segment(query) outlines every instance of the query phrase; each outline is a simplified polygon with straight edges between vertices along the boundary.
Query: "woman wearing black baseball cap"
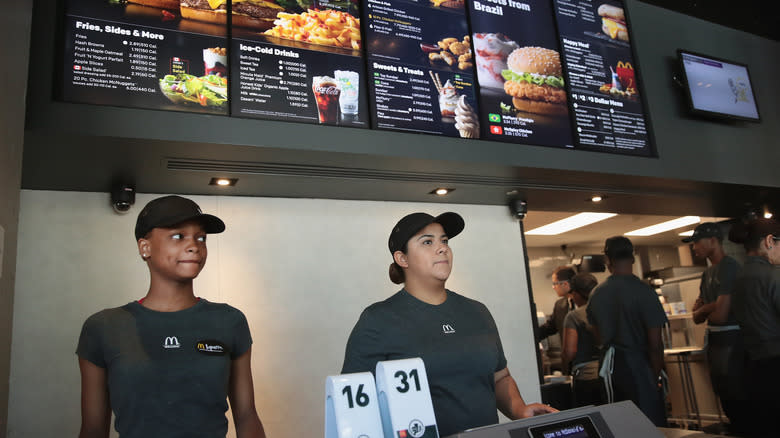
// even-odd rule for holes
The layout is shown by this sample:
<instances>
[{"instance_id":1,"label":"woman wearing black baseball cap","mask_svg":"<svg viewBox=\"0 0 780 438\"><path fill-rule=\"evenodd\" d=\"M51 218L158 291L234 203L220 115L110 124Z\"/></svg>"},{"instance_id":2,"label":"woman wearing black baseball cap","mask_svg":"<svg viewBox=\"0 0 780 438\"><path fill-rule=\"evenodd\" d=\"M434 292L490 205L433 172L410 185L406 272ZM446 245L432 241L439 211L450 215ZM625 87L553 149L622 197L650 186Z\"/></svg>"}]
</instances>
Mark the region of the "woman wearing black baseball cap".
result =
<instances>
[{"instance_id":1,"label":"woman wearing black baseball cap","mask_svg":"<svg viewBox=\"0 0 780 438\"><path fill-rule=\"evenodd\" d=\"M780 222L773 219L758 219L748 224L737 223L733 225L729 235L730 240L744 245L747 256L741 272L735 283L732 303L736 317L741 329L742 339L748 354L748 363L745 375L751 416L749 423L753 428L749 436L762 437L776 437L777 433L775 417L780 409L780 400L777 395L780 390L780 380L775 375L780 367Z\"/></svg>"},{"instance_id":2,"label":"woman wearing black baseball cap","mask_svg":"<svg viewBox=\"0 0 780 438\"><path fill-rule=\"evenodd\" d=\"M265 436L255 408L251 366L251 338L247 322L242 312L226 304L215 303L196 297L193 291L193 281L203 269L207 258L206 235L224 231L225 225L219 218L203 213L194 201L177 196L167 196L150 201L138 215L135 232L139 254L150 271L150 287L145 297L117 308L103 310L89 317L83 326L77 350L81 375L81 397L82 419L80 438L109 436L111 412L115 414L115 428L122 438L192 436L225 437L228 427L225 414L229 397L238 438L256 438Z\"/></svg>"},{"instance_id":3,"label":"woman wearing black baseball cap","mask_svg":"<svg viewBox=\"0 0 780 438\"><path fill-rule=\"evenodd\" d=\"M413 213L402 218L392 229L387 245L394 260L390 267L390 279L397 284L404 283L404 288L386 300L372 305L365 309L350 336L347 344L342 373L374 372L377 361L421 357L425 365L440 437L470 428L498 423L497 408L512 420L555 411L549 406L536 403L526 404L521 397L515 381L509 372L496 325L489 311L483 304L446 289L445 284L452 270L453 253L447 242L464 230L464 221L459 214L448 212L435 217L425 213Z\"/></svg>"}]
</instances>

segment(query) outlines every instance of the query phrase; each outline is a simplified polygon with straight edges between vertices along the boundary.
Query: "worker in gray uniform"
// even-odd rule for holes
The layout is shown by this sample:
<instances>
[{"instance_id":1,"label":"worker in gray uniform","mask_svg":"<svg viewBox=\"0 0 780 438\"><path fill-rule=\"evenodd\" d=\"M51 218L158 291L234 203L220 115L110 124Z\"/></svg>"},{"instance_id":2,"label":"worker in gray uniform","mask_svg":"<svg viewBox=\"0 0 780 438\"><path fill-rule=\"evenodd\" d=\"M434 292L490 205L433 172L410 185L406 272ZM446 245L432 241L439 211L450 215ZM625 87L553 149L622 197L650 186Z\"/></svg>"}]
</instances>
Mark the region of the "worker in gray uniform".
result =
<instances>
[{"instance_id":1,"label":"worker in gray uniform","mask_svg":"<svg viewBox=\"0 0 780 438\"><path fill-rule=\"evenodd\" d=\"M745 430L747 411L747 396L744 384L744 372L746 361L746 355L741 338L740 328L732 309L731 302L735 282L740 270L739 263L733 258L725 254L722 244L723 234L719 225L708 222L697 226L691 236L681 240L685 243L691 243L693 250L697 257L707 258L710 265L702 275L700 286L700 294L693 307L693 319L696 324L707 323L706 347L708 363L713 390L719 398L723 409L730 421L729 431L739 433Z\"/></svg>"},{"instance_id":2,"label":"worker in gray uniform","mask_svg":"<svg viewBox=\"0 0 780 438\"><path fill-rule=\"evenodd\" d=\"M598 341L602 344L602 350L600 375L604 378L608 402L631 400L657 426L662 427L667 425L661 385L663 365L663 347L661 331L667 320L660 302L654 290L633 274L634 254L632 242L624 236L615 236L606 240L604 250L611 275L593 290L587 308L588 321L592 324Z\"/></svg>"}]
</instances>

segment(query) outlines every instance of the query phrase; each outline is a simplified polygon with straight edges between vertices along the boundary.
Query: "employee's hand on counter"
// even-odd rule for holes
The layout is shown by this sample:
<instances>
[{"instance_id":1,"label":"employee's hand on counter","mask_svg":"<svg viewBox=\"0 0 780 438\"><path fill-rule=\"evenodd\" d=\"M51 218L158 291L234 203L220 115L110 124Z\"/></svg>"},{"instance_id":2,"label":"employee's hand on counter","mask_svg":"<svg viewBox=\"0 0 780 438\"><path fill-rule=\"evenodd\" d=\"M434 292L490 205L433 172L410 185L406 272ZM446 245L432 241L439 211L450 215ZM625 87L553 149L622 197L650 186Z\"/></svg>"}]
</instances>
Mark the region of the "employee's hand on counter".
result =
<instances>
[{"instance_id":1,"label":"employee's hand on counter","mask_svg":"<svg viewBox=\"0 0 780 438\"><path fill-rule=\"evenodd\" d=\"M547 405L536 403L525 404L514 379L510 374L507 367L495 373L495 385L497 406L500 411L510 419L515 420L559 411Z\"/></svg>"},{"instance_id":2,"label":"employee's hand on counter","mask_svg":"<svg viewBox=\"0 0 780 438\"><path fill-rule=\"evenodd\" d=\"M529 418L529 417L551 413L559 412L558 410L546 404L536 403L532 403L526 405L524 409L521 410L520 418Z\"/></svg>"}]
</instances>

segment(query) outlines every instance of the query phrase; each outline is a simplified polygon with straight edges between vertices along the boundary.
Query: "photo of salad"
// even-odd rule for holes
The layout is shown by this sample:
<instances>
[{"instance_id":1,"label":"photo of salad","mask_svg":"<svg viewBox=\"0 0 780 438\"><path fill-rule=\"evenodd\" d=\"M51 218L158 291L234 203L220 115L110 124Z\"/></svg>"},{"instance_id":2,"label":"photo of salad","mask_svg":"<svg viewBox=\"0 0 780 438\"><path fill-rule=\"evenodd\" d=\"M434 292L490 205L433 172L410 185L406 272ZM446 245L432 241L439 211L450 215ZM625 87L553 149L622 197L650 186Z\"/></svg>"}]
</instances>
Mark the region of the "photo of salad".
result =
<instances>
[{"instance_id":1,"label":"photo of salad","mask_svg":"<svg viewBox=\"0 0 780 438\"><path fill-rule=\"evenodd\" d=\"M216 75L209 75L198 77L193 75L183 74L167 75L159 81L161 92L172 102L178 104L194 104L206 107L222 108L228 103L227 84L227 78Z\"/></svg>"}]
</instances>

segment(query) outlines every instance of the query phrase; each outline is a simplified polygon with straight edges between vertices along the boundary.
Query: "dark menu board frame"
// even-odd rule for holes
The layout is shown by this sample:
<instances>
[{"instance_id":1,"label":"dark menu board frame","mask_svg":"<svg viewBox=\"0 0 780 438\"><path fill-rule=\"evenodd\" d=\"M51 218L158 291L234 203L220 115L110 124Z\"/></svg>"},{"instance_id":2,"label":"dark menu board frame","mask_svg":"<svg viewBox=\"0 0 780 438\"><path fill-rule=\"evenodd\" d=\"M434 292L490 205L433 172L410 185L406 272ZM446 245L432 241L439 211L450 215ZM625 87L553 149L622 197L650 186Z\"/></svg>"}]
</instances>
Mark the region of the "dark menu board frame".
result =
<instances>
[{"instance_id":1,"label":"dark menu board frame","mask_svg":"<svg viewBox=\"0 0 780 438\"><path fill-rule=\"evenodd\" d=\"M227 43L227 27L181 19L168 10L131 3L122 3L106 0L66 0L64 4L64 20L61 25L64 37L58 92L63 100L84 103L225 115L229 115L229 107L224 49ZM214 62L215 58L225 62L218 66Z\"/></svg>"},{"instance_id":2,"label":"dark menu board frame","mask_svg":"<svg viewBox=\"0 0 780 438\"><path fill-rule=\"evenodd\" d=\"M551 0L468 0L480 95L480 112L484 138L496 141L573 148L573 142L566 92L562 75L560 51Z\"/></svg>"},{"instance_id":3,"label":"dark menu board frame","mask_svg":"<svg viewBox=\"0 0 780 438\"><path fill-rule=\"evenodd\" d=\"M362 52L362 32L360 28L360 11L356 0L335 1L318 0L318 10L298 8L291 12L280 13L270 28L262 33L235 25L231 27L231 69L237 76L231 88L232 115L238 117L269 119L365 128L369 126L368 101L363 84L367 79Z\"/></svg>"},{"instance_id":4,"label":"dark menu board frame","mask_svg":"<svg viewBox=\"0 0 780 438\"><path fill-rule=\"evenodd\" d=\"M656 156L649 114L645 111L643 82L640 77L637 59L634 53L630 21L622 0L552 0L555 14L564 63L573 133L577 149L651 157ZM617 13L623 15L613 20Z\"/></svg>"},{"instance_id":5,"label":"dark menu board frame","mask_svg":"<svg viewBox=\"0 0 780 438\"><path fill-rule=\"evenodd\" d=\"M645 110L643 83L631 39L630 18L599 22L602 8L625 11L622 0L276 0L279 4L269 3L274 11L259 29L245 23L240 8L225 0L226 18L222 24L209 23L169 10L136 4L131 0L59 0L60 61L54 98L72 102L411 132L639 156L657 157L649 114ZM561 66L541 74L510 60L525 49L557 53ZM526 106L529 94L559 109L550 113L538 110L539 101ZM325 33L305 28L313 17Z\"/></svg>"},{"instance_id":6,"label":"dark menu board frame","mask_svg":"<svg viewBox=\"0 0 780 438\"><path fill-rule=\"evenodd\" d=\"M362 0L366 45L367 72L370 78L369 90L373 119L371 128L443 135L464 138L479 138L480 132L477 108L475 75L468 22L464 0Z\"/></svg>"}]
</instances>

